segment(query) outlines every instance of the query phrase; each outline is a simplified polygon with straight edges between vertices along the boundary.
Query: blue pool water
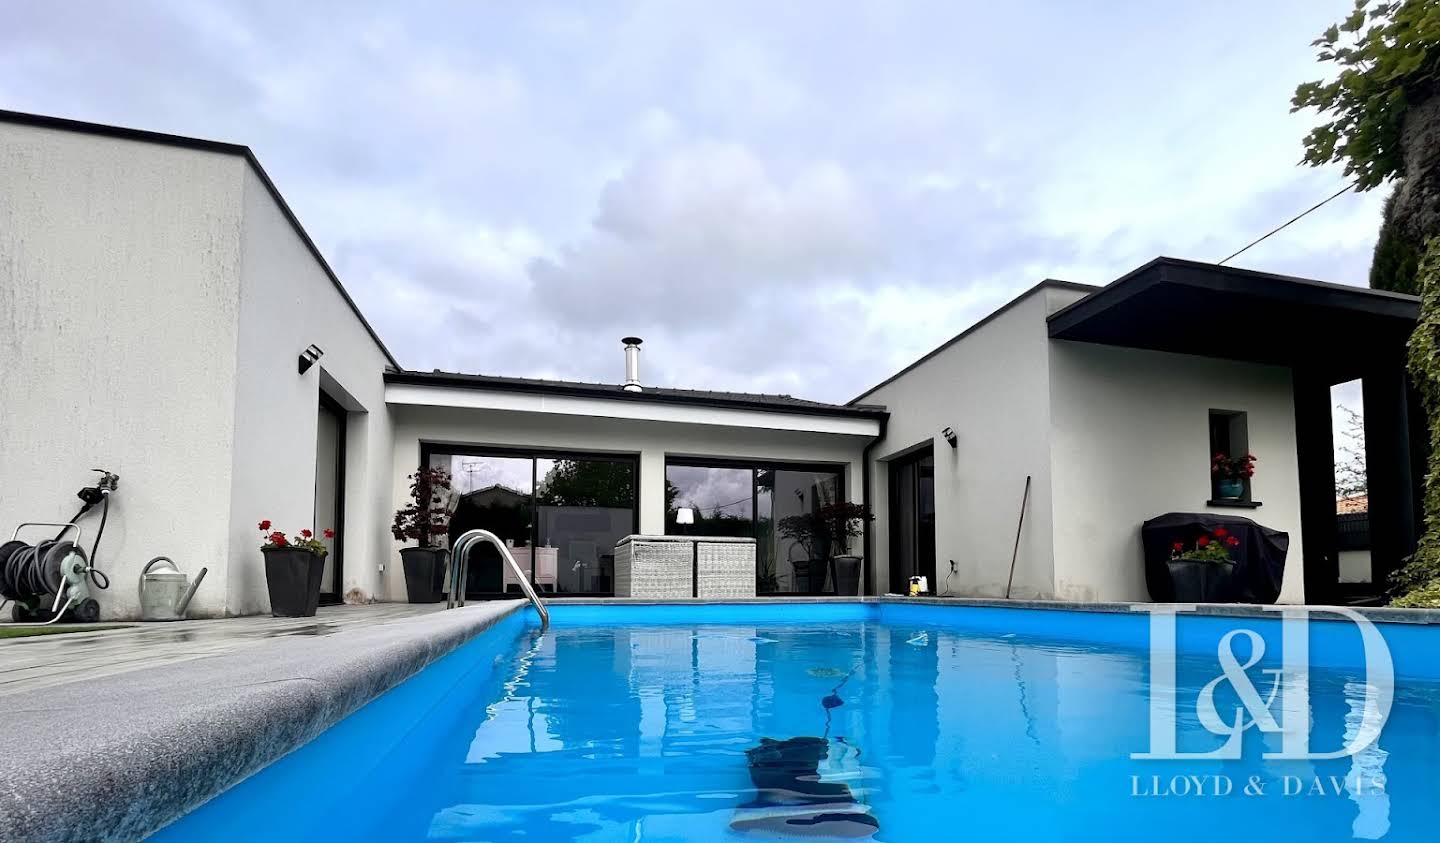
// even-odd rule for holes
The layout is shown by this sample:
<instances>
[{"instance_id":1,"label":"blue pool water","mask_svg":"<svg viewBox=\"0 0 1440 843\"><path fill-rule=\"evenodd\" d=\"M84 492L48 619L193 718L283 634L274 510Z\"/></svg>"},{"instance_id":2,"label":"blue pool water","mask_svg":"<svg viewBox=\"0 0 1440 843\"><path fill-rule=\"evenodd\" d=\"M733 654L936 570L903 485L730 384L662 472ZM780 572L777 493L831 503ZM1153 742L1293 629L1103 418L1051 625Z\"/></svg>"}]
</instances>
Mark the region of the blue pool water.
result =
<instances>
[{"instance_id":1,"label":"blue pool water","mask_svg":"<svg viewBox=\"0 0 1440 843\"><path fill-rule=\"evenodd\" d=\"M1276 762L1259 757L1278 740L1249 731L1240 761L1134 761L1149 745L1147 628L1145 618L1122 615L926 606L832 604L803 606L671 607L555 606L553 627L542 634L530 619L513 616L304 747L164 831L159 840L761 840L765 839L982 840L1435 840L1440 821L1440 652L1429 629L1386 628L1399 678L1393 708L1378 743L1352 759ZM1335 622L1312 627L1313 661L1331 663L1310 672L1312 746L1333 750L1356 728L1364 677L1352 628ZM1278 625L1272 621L1182 618L1177 696L1190 699L1218 674L1213 642L1236 625L1255 628L1278 647ZM1179 715L1181 749L1213 749L1223 741L1200 728L1192 704ZM1233 781L1230 795L1175 793L1175 777L1195 776L1208 790ZM1265 661L1250 671L1261 691L1269 687ZM1220 687L1221 712L1234 700ZM759 789L789 781L788 792Z\"/></svg>"}]
</instances>

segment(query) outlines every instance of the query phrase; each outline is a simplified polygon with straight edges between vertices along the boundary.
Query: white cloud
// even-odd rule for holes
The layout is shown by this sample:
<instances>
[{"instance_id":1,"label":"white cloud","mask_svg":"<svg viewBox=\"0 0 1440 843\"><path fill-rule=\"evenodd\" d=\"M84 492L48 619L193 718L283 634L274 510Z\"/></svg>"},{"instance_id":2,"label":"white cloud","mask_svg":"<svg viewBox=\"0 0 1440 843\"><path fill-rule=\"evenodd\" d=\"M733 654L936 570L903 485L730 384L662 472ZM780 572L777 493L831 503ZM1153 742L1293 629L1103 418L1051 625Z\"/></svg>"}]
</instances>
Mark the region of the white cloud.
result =
<instances>
[{"instance_id":1,"label":"white cloud","mask_svg":"<svg viewBox=\"0 0 1440 843\"><path fill-rule=\"evenodd\" d=\"M1353 6L1348 0L1168 4L1137 14L1134 5L893 3L636 3L621 7L480 6L459 0L414 7L375 2L319 3L154 0L122 4L18 4L0 30L0 106L249 143L388 345L409 366L618 381L622 333L646 335L646 380L697 387L786 391L822 399L846 400L1045 276L1104 283L1159 253L1214 261L1328 194L1343 181L1338 171L1296 167L1309 118L1287 113L1294 84L1322 75L1309 41ZM1345 196L1237 260L1243 266L1363 283L1382 196Z\"/></svg>"},{"instance_id":2,"label":"white cloud","mask_svg":"<svg viewBox=\"0 0 1440 843\"><path fill-rule=\"evenodd\" d=\"M783 180L772 173L751 150L736 144L705 142L670 150L656 158L640 161L603 189L592 225L576 242L531 266L538 302L581 331L646 323L668 331L714 332L744 328L740 323L752 319L756 296L809 295L826 283L859 276L872 267L878 258L870 209L846 170L833 163L815 163ZM759 337L737 337L737 343Z\"/></svg>"}]
</instances>

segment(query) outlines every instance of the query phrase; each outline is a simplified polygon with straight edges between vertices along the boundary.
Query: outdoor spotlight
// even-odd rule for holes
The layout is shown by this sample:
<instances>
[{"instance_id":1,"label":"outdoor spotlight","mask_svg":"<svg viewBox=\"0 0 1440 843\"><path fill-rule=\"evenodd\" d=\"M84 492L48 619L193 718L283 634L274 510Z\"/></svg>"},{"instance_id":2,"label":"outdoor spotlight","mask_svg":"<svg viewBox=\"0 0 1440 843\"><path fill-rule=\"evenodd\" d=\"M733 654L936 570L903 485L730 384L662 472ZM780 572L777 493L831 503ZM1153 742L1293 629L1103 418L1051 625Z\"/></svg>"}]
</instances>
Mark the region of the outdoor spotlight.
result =
<instances>
[{"instance_id":1,"label":"outdoor spotlight","mask_svg":"<svg viewBox=\"0 0 1440 843\"><path fill-rule=\"evenodd\" d=\"M324 353L322 349L316 345L312 343L299 355L298 362L298 371L301 375L305 374Z\"/></svg>"},{"instance_id":2,"label":"outdoor spotlight","mask_svg":"<svg viewBox=\"0 0 1440 843\"><path fill-rule=\"evenodd\" d=\"M950 446L953 448L958 448L958 437L951 427L947 427L942 430L942 435Z\"/></svg>"}]
</instances>

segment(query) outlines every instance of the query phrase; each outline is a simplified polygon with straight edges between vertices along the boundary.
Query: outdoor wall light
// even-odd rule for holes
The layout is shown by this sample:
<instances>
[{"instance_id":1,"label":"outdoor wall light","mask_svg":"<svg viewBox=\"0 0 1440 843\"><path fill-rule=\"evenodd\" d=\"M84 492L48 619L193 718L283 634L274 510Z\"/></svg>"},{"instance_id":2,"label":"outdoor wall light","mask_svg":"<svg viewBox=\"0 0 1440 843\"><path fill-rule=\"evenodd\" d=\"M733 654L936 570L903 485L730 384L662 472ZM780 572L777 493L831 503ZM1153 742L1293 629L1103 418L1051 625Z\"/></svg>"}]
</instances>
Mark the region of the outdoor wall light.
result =
<instances>
[{"instance_id":1,"label":"outdoor wall light","mask_svg":"<svg viewBox=\"0 0 1440 843\"><path fill-rule=\"evenodd\" d=\"M947 427L942 430L942 435L949 445L953 448L958 448L958 437L951 427Z\"/></svg>"},{"instance_id":2,"label":"outdoor wall light","mask_svg":"<svg viewBox=\"0 0 1440 843\"><path fill-rule=\"evenodd\" d=\"M298 372L302 375L306 373L320 358L324 353L322 349L315 344L311 344L299 355L298 362Z\"/></svg>"}]
</instances>

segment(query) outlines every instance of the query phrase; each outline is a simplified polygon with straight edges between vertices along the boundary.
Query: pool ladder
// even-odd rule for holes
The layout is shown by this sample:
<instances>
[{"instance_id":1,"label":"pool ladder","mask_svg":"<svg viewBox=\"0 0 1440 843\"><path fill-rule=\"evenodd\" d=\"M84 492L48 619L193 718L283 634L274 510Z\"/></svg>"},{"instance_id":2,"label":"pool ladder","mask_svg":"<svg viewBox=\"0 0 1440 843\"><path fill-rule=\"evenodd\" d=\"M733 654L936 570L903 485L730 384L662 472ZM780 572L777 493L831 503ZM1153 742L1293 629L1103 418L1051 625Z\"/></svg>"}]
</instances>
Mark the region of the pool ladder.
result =
<instances>
[{"instance_id":1,"label":"pool ladder","mask_svg":"<svg viewBox=\"0 0 1440 843\"><path fill-rule=\"evenodd\" d=\"M459 536L452 547L450 563L450 589L447 598L447 609L465 606L465 592L469 565L464 563L473 545L479 541L485 541L494 546L517 579L522 590L536 610L541 620L541 630L549 627L549 612L535 590L529 578L521 569L506 545L492 532L481 529L472 529Z\"/></svg>"}]
</instances>

